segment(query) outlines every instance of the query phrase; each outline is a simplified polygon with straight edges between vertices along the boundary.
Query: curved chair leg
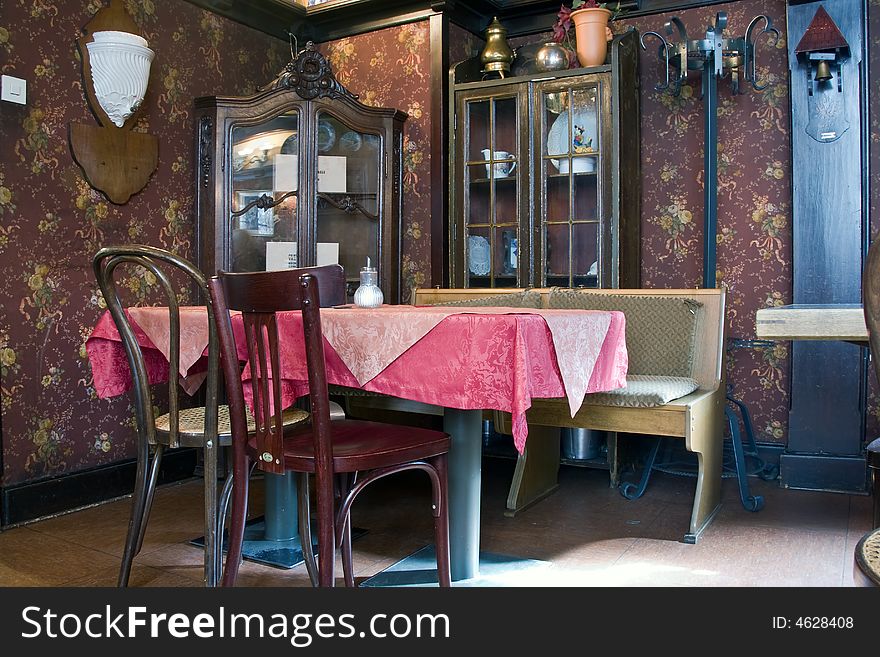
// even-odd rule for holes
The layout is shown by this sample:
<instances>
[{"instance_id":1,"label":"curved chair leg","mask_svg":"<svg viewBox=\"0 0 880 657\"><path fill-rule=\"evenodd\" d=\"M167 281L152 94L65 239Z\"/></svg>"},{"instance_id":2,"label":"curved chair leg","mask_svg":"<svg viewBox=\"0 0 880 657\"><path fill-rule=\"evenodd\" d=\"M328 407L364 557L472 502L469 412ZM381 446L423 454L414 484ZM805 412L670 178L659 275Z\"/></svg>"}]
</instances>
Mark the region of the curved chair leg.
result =
<instances>
[{"instance_id":1,"label":"curved chair leg","mask_svg":"<svg viewBox=\"0 0 880 657\"><path fill-rule=\"evenodd\" d=\"M145 535L147 523L150 515L162 459L164 452L165 445L157 445L150 471L144 505L143 520L140 527L135 555L139 553L142 547Z\"/></svg>"},{"instance_id":2,"label":"curved chair leg","mask_svg":"<svg viewBox=\"0 0 880 657\"><path fill-rule=\"evenodd\" d=\"M345 517L344 524L342 530L342 539L341 544L343 571L345 586L351 588L355 587L353 573L352 543L351 530L351 523L350 512Z\"/></svg>"},{"instance_id":3,"label":"curved chair leg","mask_svg":"<svg viewBox=\"0 0 880 657\"><path fill-rule=\"evenodd\" d=\"M141 549L145 533L164 447L162 444L157 445L155 453L151 460L149 452L149 444L143 441L138 458L136 475L128 531L117 584L120 588L128 586L133 559Z\"/></svg>"},{"instance_id":4,"label":"curved chair leg","mask_svg":"<svg viewBox=\"0 0 880 657\"><path fill-rule=\"evenodd\" d=\"M217 585L219 585L220 575L222 571L223 564L222 560L226 520L229 510L229 506L234 484L234 473L230 470L226 478L221 492L219 497L218 506L217 533L218 539L215 546L215 558L217 578ZM251 463L248 476L251 476L256 465L256 462Z\"/></svg>"},{"instance_id":5,"label":"curved chair leg","mask_svg":"<svg viewBox=\"0 0 880 657\"><path fill-rule=\"evenodd\" d=\"M318 570L312 542L311 524L309 480L308 473L298 473L298 478L299 530L300 539L303 556L309 578L313 587L318 587Z\"/></svg>"},{"instance_id":6,"label":"curved chair leg","mask_svg":"<svg viewBox=\"0 0 880 657\"><path fill-rule=\"evenodd\" d=\"M447 490L448 486L447 461L447 454L442 454L430 460L437 473L437 483L432 476L432 487L434 488L433 503L435 549L437 563L438 581L439 587L451 587L448 508L448 497Z\"/></svg>"},{"instance_id":7,"label":"curved chair leg","mask_svg":"<svg viewBox=\"0 0 880 657\"><path fill-rule=\"evenodd\" d=\"M204 493L205 529L204 562L204 583L206 587L216 587L219 576L218 545L222 543L222 532L218 534L217 463L217 447L215 439L209 439L205 441L204 451L204 471L203 475Z\"/></svg>"},{"instance_id":8,"label":"curved chair leg","mask_svg":"<svg viewBox=\"0 0 880 657\"><path fill-rule=\"evenodd\" d=\"M219 501L219 534L222 536L225 530L226 517L229 511L229 505L234 484L234 475L231 470L226 477ZM252 475L257 462L252 462L250 465L248 476ZM218 552L222 553L222 547Z\"/></svg>"},{"instance_id":9,"label":"curved chair leg","mask_svg":"<svg viewBox=\"0 0 880 657\"><path fill-rule=\"evenodd\" d=\"M769 464L765 464L759 456L756 442L754 436L754 431L750 412L746 404L732 396L728 394L727 401L733 404L739 409L742 420L748 447L748 451L744 449L744 454L757 459L760 465L760 470L756 473L763 481L771 481L776 479L779 473L777 465Z\"/></svg>"},{"instance_id":10,"label":"curved chair leg","mask_svg":"<svg viewBox=\"0 0 880 657\"><path fill-rule=\"evenodd\" d=\"M345 586L350 588L354 588L352 549L350 509L342 515L341 524L337 532L337 539L341 549L341 553ZM338 491L338 500L345 500L352 489L357 479L357 473L342 473L337 478L339 490ZM338 516L336 521L339 522Z\"/></svg>"},{"instance_id":11,"label":"curved chair leg","mask_svg":"<svg viewBox=\"0 0 880 657\"><path fill-rule=\"evenodd\" d=\"M242 545L246 521L248 496L249 478L243 478L245 481L236 481L233 487L231 521L228 550L222 582L222 586L227 587L234 586L242 558ZM247 455L241 455L245 462L243 467L238 468L241 472L249 471L250 464Z\"/></svg>"},{"instance_id":12,"label":"curved chair leg","mask_svg":"<svg viewBox=\"0 0 880 657\"><path fill-rule=\"evenodd\" d=\"M221 526L221 534L225 524L225 518L228 512L230 499L234 484L234 474L230 471L225 479L223 488L221 492L218 504L218 515Z\"/></svg>"}]
</instances>

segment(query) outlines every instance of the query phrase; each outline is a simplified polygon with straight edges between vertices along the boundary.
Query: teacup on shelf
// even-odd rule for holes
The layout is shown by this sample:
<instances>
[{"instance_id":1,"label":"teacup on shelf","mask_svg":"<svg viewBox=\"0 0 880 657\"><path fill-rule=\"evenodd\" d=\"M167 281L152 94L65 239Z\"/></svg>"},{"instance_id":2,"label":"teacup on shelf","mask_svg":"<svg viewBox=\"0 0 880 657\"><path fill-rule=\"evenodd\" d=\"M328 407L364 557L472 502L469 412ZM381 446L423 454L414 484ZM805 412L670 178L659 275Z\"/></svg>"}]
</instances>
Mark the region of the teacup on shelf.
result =
<instances>
[{"instance_id":1,"label":"teacup on shelf","mask_svg":"<svg viewBox=\"0 0 880 657\"><path fill-rule=\"evenodd\" d=\"M513 157L512 154L506 151L492 151L488 149L483 149L482 154L487 163L486 165L487 177L491 177L494 168L494 178L505 178L514 172L516 165L516 161L497 161L500 160L509 160Z\"/></svg>"}]
</instances>

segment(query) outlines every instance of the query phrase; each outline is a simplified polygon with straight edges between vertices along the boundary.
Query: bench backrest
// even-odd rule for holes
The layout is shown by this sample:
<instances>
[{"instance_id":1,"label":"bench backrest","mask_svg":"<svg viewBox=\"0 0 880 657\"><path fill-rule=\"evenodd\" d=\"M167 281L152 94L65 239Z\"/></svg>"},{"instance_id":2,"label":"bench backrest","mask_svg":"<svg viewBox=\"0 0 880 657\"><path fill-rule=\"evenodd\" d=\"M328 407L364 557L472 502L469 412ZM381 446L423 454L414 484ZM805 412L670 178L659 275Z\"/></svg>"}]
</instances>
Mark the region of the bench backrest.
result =
<instances>
[{"instance_id":1,"label":"bench backrest","mask_svg":"<svg viewBox=\"0 0 880 657\"><path fill-rule=\"evenodd\" d=\"M721 384L723 368L724 348L725 289L631 289L614 288L610 289L588 289L582 290L591 294L636 295L692 299L703 304L696 327L693 378L699 382L701 390L715 390ZM479 298L501 294L522 292L522 288L468 288L464 289L416 288L411 297L414 305L428 305ZM533 291L541 293L544 307L547 307L547 299L550 293L550 288L533 288Z\"/></svg>"}]
</instances>

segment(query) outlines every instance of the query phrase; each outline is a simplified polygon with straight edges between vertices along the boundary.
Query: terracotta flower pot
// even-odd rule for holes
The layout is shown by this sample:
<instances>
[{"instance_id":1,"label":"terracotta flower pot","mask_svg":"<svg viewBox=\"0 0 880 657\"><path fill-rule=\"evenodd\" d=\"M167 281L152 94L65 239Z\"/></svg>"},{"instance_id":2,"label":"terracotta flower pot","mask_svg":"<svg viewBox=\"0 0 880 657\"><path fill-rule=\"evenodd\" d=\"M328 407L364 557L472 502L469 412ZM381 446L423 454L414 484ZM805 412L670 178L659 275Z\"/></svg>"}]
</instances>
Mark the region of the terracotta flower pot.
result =
<instances>
[{"instance_id":1,"label":"terracotta flower pot","mask_svg":"<svg viewBox=\"0 0 880 657\"><path fill-rule=\"evenodd\" d=\"M576 47L579 63L584 67L604 64L607 52L607 44L609 31L608 24L612 12L603 8L594 7L574 10L570 16L575 27L576 41Z\"/></svg>"}]
</instances>

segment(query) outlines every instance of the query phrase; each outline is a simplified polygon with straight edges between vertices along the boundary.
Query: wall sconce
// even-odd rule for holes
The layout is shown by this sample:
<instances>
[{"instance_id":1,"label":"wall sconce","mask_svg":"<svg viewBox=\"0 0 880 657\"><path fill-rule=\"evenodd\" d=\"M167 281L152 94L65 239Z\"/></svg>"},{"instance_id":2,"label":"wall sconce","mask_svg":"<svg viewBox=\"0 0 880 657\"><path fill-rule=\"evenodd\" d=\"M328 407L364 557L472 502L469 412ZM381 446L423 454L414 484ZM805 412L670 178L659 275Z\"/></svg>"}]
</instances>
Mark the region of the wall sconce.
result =
<instances>
[{"instance_id":1,"label":"wall sconce","mask_svg":"<svg viewBox=\"0 0 880 657\"><path fill-rule=\"evenodd\" d=\"M91 77L96 97L101 107L116 126L121 128L125 122L139 107L147 90L151 64L155 53L147 47L147 40L137 35L126 32L108 30L93 32L93 41L86 43L89 55Z\"/></svg>"},{"instance_id":2,"label":"wall sconce","mask_svg":"<svg viewBox=\"0 0 880 657\"><path fill-rule=\"evenodd\" d=\"M131 196L144 188L158 164L158 140L152 135L131 130L147 89L153 53L147 46L147 41L137 34L138 28L125 11L123 0L111 0L110 5L99 10L83 29L83 36L77 40L83 68L82 79L87 102L100 126L70 123L68 135L72 154L91 187L101 192L114 204L125 204Z\"/></svg>"},{"instance_id":3,"label":"wall sconce","mask_svg":"<svg viewBox=\"0 0 880 657\"><path fill-rule=\"evenodd\" d=\"M812 138L820 142L829 142L837 140L850 127L844 110L843 79L843 60L849 58L851 48L840 30L826 10L820 5L794 51L799 64L805 71L808 94L808 109L809 121L805 129ZM832 82L836 76L836 85Z\"/></svg>"}]
</instances>

